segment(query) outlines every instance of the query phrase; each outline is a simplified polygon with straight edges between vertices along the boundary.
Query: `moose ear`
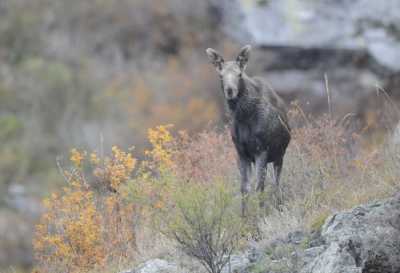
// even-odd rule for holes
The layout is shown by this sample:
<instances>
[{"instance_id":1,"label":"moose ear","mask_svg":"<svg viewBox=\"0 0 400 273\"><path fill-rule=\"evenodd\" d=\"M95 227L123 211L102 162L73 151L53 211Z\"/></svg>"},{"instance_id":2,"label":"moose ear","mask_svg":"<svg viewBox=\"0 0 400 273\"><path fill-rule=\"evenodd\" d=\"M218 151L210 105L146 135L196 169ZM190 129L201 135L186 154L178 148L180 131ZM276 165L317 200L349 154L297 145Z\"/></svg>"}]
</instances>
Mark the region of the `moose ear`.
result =
<instances>
[{"instance_id":1,"label":"moose ear","mask_svg":"<svg viewBox=\"0 0 400 273\"><path fill-rule=\"evenodd\" d=\"M215 50L211 48L208 48L206 51L207 54L211 62L216 68L219 73L222 69L223 63L224 65L224 60L222 56Z\"/></svg>"},{"instance_id":2,"label":"moose ear","mask_svg":"<svg viewBox=\"0 0 400 273\"><path fill-rule=\"evenodd\" d=\"M249 59L251 48L251 46L249 45L247 45L242 48L241 49L236 59L236 61L242 71L245 69Z\"/></svg>"}]
</instances>

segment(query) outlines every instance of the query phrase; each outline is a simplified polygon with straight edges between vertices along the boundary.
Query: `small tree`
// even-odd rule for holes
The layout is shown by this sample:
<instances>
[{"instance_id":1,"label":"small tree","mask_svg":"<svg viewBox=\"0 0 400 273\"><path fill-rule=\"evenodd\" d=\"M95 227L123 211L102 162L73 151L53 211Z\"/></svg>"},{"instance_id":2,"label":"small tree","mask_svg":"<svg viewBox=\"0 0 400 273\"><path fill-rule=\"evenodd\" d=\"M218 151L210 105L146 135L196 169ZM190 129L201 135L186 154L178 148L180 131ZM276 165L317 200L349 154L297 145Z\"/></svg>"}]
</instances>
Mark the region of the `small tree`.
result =
<instances>
[{"instance_id":1,"label":"small tree","mask_svg":"<svg viewBox=\"0 0 400 273\"><path fill-rule=\"evenodd\" d=\"M165 234L176 241L184 253L196 259L211 273L220 273L230 260L231 255L238 246L242 225L237 208L238 207L232 190L225 183L209 184L195 184L189 183L179 188L175 193L175 204L165 210L162 214L162 218L165 223Z\"/></svg>"}]
</instances>

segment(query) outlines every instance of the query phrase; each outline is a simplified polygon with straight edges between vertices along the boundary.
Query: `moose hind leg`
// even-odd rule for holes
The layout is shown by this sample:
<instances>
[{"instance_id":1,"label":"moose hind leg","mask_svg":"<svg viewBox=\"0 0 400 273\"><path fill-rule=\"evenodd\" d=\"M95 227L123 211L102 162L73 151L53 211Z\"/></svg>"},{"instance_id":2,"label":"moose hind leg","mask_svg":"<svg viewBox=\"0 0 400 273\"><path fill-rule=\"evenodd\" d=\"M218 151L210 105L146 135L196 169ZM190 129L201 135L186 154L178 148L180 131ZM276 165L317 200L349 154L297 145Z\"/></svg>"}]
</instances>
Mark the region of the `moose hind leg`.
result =
<instances>
[{"instance_id":1,"label":"moose hind leg","mask_svg":"<svg viewBox=\"0 0 400 273\"><path fill-rule=\"evenodd\" d=\"M273 171L276 188L276 196L278 205L281 205L283 201L283 194L280 185L280 179L283 163L283 158L281 158L273 162Z\"/></svg>"},{"instance_id":2,"label":"moose hind leg","mask_svg":"<svg viewBox=\"0 0 400 273\"><path fill-rule=\"evenodd\" d=\"M249 191L249 175L251 167L251 163L244 159L240 159L239 164L239 169L241 177L241 188L242 202L241 206L242 212L242 217L245 217L247 214L247 207Z\"/></svg>"},{"instance_id":3,"label":"moose hind leg","mask_svg":"<svg viewBox=\"0 0 400 273\"><path fill-rule=\"evenodd\" d=\"M263 208L264 206L264 198L263 194L265 189L265 182L267 171L267 152L262 152L256 159L256 178L257 186L256 190L260 193L260 207Z\"/></svg>"},{"instance_id":4,"label":"moose hind leg","mask_svg":"<svg viewBox=\"0 0 400 273\"><path fill-rule=\"evenodd\" d=\"M274 176L275 183L278 188L279 186L280 179L283 163L283 158L281 158L273 162Z\"/></svg>"}]
</instances>

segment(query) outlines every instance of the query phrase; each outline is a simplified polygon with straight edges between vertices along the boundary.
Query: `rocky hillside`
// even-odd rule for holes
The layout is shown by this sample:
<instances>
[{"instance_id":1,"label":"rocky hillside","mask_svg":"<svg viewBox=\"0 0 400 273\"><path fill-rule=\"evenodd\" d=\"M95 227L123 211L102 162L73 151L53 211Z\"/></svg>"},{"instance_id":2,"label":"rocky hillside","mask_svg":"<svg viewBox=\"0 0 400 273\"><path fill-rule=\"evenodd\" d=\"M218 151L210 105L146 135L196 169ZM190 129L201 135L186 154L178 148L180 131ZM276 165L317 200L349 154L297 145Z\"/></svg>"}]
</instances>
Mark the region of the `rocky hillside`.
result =
<instances>
[{"instance_id":1,"label":"rocky hillside","mask_svg":"<svg viewBox=\"0 0 400 273\"><path fill-rule=\"evenodd\" d=\"M322 226L311 232L293 231L283 238L276 238L271 240L266 244L256 243L246 251L232 256L230 267L223 270L224 273L232 272L243 273L369 273L400 273L400 194L395 197L358 206L350 210L337 213L328 217ZM188 268L183 268L176 263L160 259L154 259L146 262L134 269L123 272L126 273L162 273L189 272Z\"/></svg>"},{"instance_id":2,"label":"rocky hillside","mask_svg":"<svg viewBox=\"0 0 400 273\"><path fill-rule=\"evenodd\" d=\"M400 53L400 18L397 12L400 8L400 2L393 0L376 2L367 0L347 1L338 1L332 0L310 1L284 0L245 1L220 1L221 8L224 12L224 30L243 44L250 42L260 48L253 58L253 71L265 76L276 90L290 99L299 99L309 112L320 112L327 108L327 103L324 76L327 75L334 105L333 110L340 115L351 112L365 118L368 112L380 105L381 99L376 96L378 86L398 98L400 67L398 61Z\"/></svg>"}]
</instances>

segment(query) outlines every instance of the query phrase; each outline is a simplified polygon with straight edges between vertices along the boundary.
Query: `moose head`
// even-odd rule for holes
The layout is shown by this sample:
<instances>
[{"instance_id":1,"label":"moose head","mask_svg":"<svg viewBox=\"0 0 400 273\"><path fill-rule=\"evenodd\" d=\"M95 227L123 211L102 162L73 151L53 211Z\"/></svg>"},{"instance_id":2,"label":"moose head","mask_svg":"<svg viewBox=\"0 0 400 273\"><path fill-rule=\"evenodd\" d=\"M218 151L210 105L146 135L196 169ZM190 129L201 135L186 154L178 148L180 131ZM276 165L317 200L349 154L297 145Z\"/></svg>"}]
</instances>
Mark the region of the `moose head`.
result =
<instances>
[{"instance_id":1,"label":"moose head","mask_svg":"<svg viewBox=\"0 0 400 273\"><path fill-rule=\"evenodd\" d=\"M248 62L250 53L251 47L250 45L245 45L240 51L235 61L229 61L225 62L221 54L211 48L207 48L206 52L211 62L215 67L220 77L221 83L225 98L228 100L233 100L238 97L243 86L243 74Z\"/></svg>"}]
</instances>

